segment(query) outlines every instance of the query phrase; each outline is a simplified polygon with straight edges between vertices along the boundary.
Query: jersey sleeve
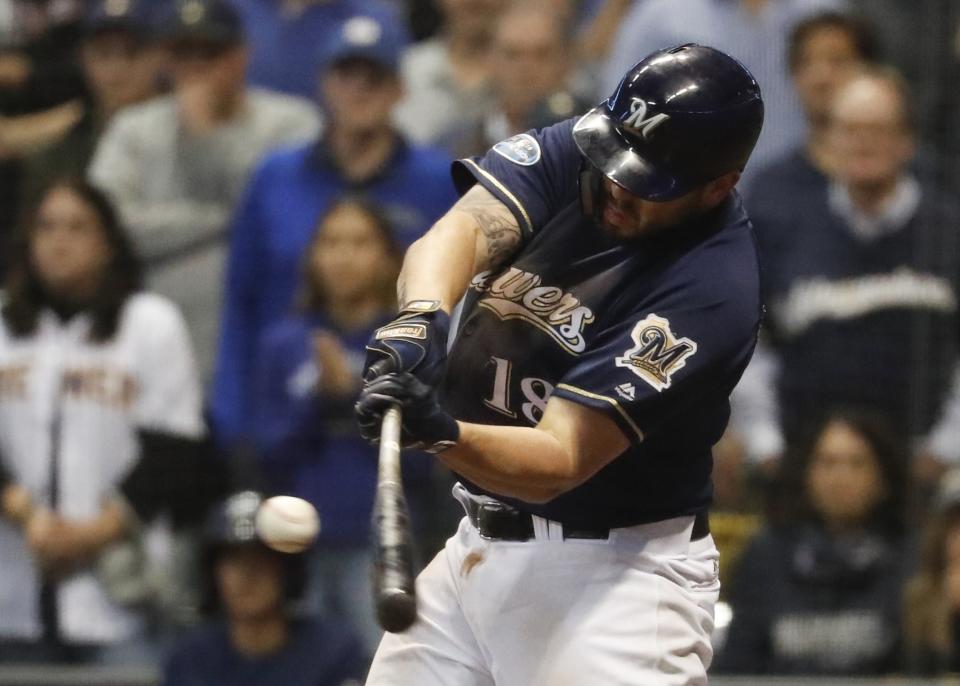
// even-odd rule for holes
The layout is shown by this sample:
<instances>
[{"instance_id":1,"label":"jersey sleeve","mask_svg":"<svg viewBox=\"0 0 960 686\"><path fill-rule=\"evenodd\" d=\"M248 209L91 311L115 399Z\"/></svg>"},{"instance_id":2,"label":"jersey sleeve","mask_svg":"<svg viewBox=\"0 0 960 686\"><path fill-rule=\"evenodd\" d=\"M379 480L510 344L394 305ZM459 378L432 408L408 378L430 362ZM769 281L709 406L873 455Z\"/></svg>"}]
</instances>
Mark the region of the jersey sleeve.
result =
<instances>
[{"instance_id":1,"label":"jersey sleeve","mask_svg":"<svg viewBox=\"0 0 960 686\"><path fill-rule=\"evenodd\" d=\"M181 314L173 303L153 294L140 294L133 320L140 336L139 359L139 392L135 412L137 424L142 429L199 438L204 433L200 384L196 369L188 330Z\"/></svg>"},{"instance_id":2,"label":"jersey sleeve","mask_svg":"<svg viewBox=\"0 0 960 686\"><path fill-rule=\"evenodd\" d=\"M581 157L572 136L574 118L540 130L532 130L509 138L496 144L483 156L458 160L453 167L453 178L458 191L462 194L476 183L481 184L511 210L527 239L561 209L578 198L578 181Z\"/></svg>"},{"instance_id":3,"label":"jersey sleeve","mask_svg":"<svg viewBox=\"0 0 960 686\"><path fill-rule=\"evenodd\" d=\"M602 411L616 422L631 441L636 443L657 432L681 411L694 411L704 403L725 402L752 353L759 323L759 304L736 301L721 292L713 294L700 286L696 295L685 294L683 288L670 292L667 297L655 298L618 323L609 326L594 339L577 364L566 373L554 391L555 395Z\"/></svg>"}]
</instances>

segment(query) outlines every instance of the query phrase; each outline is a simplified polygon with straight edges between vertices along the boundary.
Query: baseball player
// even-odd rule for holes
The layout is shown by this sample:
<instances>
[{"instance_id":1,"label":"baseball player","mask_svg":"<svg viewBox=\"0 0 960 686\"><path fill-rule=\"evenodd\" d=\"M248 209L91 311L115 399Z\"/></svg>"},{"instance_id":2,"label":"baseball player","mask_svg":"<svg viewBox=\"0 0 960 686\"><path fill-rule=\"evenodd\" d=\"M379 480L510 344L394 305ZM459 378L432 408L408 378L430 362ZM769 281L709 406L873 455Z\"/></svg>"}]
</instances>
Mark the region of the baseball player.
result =
<instances>
[{"instance_id":1,"label":"baseball player","mask_svg":"<svg viewBox=\"0 0 960 686\"><path fill-rule=\"evenodd\" d=\"M370 340L365 387L356 406L362 433L374 441L384 409L398 403L403 413L403 443L431 449L462 478L454 491L467 513L456 533L418 579L419 619L406 633L385 635L367 680L372 685L582 686L586 684L705 685L718 584L716 552L705 517L711 498L711 449L728 423L728 398L754 348L761 313L758 264L751 227L734 187L762 129L763 105L757 83L740 63L713 48L690 44L654 53L629 70L612 96L584 116L502 141L478 160L462 160L453 171L463 197L407 254L400 282L401 314ZM465 295L460 330L445 360L449 310Z\"/></svg>"}]
</instances>

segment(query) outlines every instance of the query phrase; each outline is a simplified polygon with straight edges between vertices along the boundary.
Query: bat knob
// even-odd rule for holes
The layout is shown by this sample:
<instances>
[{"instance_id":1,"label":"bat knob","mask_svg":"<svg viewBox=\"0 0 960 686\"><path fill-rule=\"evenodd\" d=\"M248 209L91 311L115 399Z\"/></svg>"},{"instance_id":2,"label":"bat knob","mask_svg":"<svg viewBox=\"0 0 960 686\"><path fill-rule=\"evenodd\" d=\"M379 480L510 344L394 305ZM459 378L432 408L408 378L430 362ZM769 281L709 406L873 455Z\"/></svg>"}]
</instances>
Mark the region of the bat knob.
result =
<instances>
[{"instance_id":1,"label":"bat knob","mask_svg":"<svg viewBox=\"0 0 960 686\"><path fill-rule=\"evenodd\" d=\"M378 620L381 626L387 631L393 633L403 632L411 626L417 617L417 606L415 596L408 591L399 588L381 591L376 604Z\"/></svg>"}]
</instances>

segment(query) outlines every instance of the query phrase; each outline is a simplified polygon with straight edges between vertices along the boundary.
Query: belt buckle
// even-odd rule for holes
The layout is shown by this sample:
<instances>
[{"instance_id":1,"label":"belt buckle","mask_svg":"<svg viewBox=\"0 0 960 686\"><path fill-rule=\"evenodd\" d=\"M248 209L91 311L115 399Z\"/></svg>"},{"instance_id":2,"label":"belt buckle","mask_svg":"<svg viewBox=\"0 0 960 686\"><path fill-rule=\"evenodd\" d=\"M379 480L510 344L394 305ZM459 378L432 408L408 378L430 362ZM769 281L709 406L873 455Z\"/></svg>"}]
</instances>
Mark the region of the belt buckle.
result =
<instances>
[{"instance_id":1,"label":"belt buckle","mask_svg":"<svg viewBox=\"0 0 960 686\"><path fill-rule=\"evenodd\" d=\"M570 527L563 525L563 540L609 540L610 534L610 529L583 527Z\"/></svg>"},{"instance_id":2,"label":"belt buckle","mask_svg":"<svg viewBox=\"0 0 960 686\"><path fill-rule=\"evenodd\" d=\"M491 541L503 539L502 533L497 531L497 527L495 519L497 515L508 516L515 511L506 504L495 501L483 501L478 504L476 525L481 538Z\"/></svg>"}]
</instances>

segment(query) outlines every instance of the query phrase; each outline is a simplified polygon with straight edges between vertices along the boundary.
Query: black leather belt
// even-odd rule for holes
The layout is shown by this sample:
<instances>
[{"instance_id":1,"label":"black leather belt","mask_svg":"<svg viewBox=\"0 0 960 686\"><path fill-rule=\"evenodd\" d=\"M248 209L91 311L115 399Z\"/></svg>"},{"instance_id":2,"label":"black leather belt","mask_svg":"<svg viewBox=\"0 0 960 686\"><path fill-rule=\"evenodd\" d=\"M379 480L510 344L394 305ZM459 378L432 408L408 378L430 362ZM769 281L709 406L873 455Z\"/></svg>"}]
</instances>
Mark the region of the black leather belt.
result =
<instances>
[{"instance_id":1,"label":"black leather belt","mask_svg":"<svg viewBox=\"0 0 960 686\"><path fill-rule=\"evenodd\" d=\"M464 499L463 503L467 515L472 524L477 528L481 536L486 539L519 542L531 540L535 537L532 515L517 510L505 504L494 501L479 502L472 499ZM609 538L610 528L561 524L564 539L584 539L601 540ZM702 540L710 533L708 513L698 513L695 517L690 541Z\"/></svg>"}]
</instances>

